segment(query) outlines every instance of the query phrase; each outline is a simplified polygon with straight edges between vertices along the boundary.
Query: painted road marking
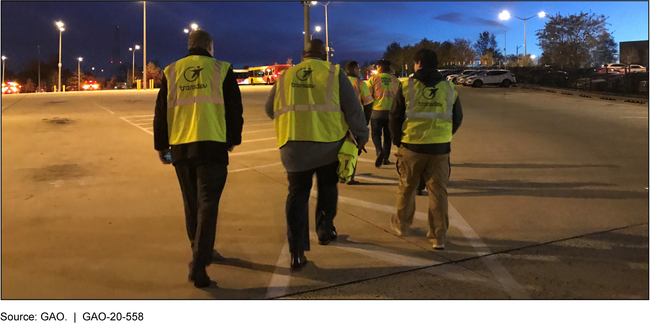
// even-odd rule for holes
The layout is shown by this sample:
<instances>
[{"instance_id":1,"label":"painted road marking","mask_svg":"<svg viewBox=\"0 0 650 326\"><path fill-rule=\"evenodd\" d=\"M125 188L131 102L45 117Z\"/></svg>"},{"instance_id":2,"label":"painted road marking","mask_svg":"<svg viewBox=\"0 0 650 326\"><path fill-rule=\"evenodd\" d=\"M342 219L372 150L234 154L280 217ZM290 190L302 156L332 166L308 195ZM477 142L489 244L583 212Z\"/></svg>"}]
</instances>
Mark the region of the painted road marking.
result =
<instances>
[{"instance_id":1,"label":"painted road marking","mask_svg":"<svg viewBox=\"0 0 650 326\"><path fill-rule=\"evenodd\" d=\"M146 129L141 127L138 125L131 122L126 118L124 117L120 117L121 119L134 126L153 136L153 132L150 131Z\"/></svg>"},{"instance_id":2,"label":"painted road marking","mask_svg":"<svg viewBox=\"0 0 650 326\"><path fill-rule=\"evenodd\" d=\"M95 103L96 105L112 114L114 114L116 113L107 108L96 103Z\"/></svg>"},{"instance_id":3,"label":"painted road marking","mask_svg":"<svg viewBox=\"0 0 650 326\"><path fill-rule=\"evenodd\" d=\"M648 119L648 117L619 117L622 119Z\"/></svg>"},{"instance_id":4,"label":"painted road marking","mask_svg":"<svg viewBox=\"0 0 650 326\"><path fill-rule=\"evenodd\" d=\"M255 154L260 153L275 151L279 151L278 150L277 146L272 148L264 149L248 151L244 152L237 152L231 153L230 152L229 157L234 157L238 156Z\"/></svg>"},{"instance_id":5,"label":"painted road marking","mask_svg":"<svg viewBox=\"0 0 650 326\"><path fill-rule=\"evenodd\" d=\"M256 166L245 168L238 169L234 170L228 171L228 173L232 173L241 172L258 169L268 167L280 165L282 164L281 162L277 162L277 163L268 164L264 165Z\"/></svg>"},{"instance_id":6,"label":"painted road marking","mask_svg":"<svg viewBox=\"0 0 650 326\"><path fill-rule=\"evenodd\" d=\"M269 138L264 138L248 140L244 140L243 139L242 144L245 143L256 142L261 141L274 140L278 139L275 137L267 137Z\"/></svg>"},{"instance_id":7,"label":"painted road marking","mask_svg":"<svg viewBox=\"0 0 650 326\"><path fill-rule=\"evenodd\" d=\"M276 128L272 128L270 129L265 129L249 131L243 131L242 134L251 133L263 132L268 131L274 131L275 129Z\"/></svg>"}]
</instances>

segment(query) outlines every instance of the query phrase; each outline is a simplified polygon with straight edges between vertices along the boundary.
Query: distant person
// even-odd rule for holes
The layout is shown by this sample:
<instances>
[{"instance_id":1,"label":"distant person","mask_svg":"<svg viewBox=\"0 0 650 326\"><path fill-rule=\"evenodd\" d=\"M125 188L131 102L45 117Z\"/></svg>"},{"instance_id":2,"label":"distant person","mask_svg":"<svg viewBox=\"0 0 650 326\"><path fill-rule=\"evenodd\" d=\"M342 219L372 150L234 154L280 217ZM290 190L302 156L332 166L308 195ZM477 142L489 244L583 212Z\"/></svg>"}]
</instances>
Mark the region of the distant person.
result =
<instances>
[{"instance_id":1,"label":"distant person","mask_svg":"<svg viewBox=\"0 0 650 326\"><path fill-rule=\"evenodd\" d=\"M366 120L366 127L369 123L372 112L372 107L373 99L368 88L367 84L360 79L360 74L361 70L357 61L350 61L345 65L345 70L352 85L354 89L363 108ZM356 172L356 165L350 181L346 184L351 185L357 185L361 183L353 179ZM361 150L359 150L359 155L361 154Z\"/></svg>"},{"instance_id":2,"label":"distant person","mask_svg":"<svg viewBox=\"0 0 650 326\"><path fill-rule=\"evenodd\" d=\"M309 203L313 174L317 175L318 202L316 208L315 225L320 245L327 245L338 237L333 221L337 211L338 191L338 154L349 129L356 139L360 150L368 140L368 131L361 106L352 86L339 66L326 61L326 49L322 40L314 38L303 54L301 63L284 71L280 76L272 88L265 106L267 115L274 120L281 160L286 170L289 184L289 192L286 203L287 229L292 271L300 271L307 262L304 252L310 250L309 233Z\"/></svg>"},{"instance_id":3,"label":"distant person","mask_svg":"<svg viewBox=\"0 0 650 326\"><path fill-rule=\"evenodd\" d=\"M230 63L214 59L213 38L204 30L195 30L189 34L188 55L165 68L161 86L156 103L154 122L154 144L162 164L173 164L180 184L184 205L187 231L193 254L193 258L190 264L189 281L199 288L210 286L211 281L206 272L206 267L214 260L224 259L214 249L219 201L227 179L228 152L241 143L241 135L243 123L243 110L240 90ZM165 158L166 154L171 154L170 161Z\"/></svg>"},{"instance_id":4,"label":"distant person","mask_svg":"<svg viewBox=\"0 0 650 326\"><path fill-rule=\"evenodd\" d=\"M375 167L392 164L389 160L391 149L391 135L389 127L389 113L399 82L397 78L390 74L390 61L381 59L377 63L377 74L371 77L368 81L368 86L373 99L373 110L371 118L372 139L376 149L377 157L375 163ZM382 145L382 133L384 139Z\"/></svg>"},{"instance_id":5,"label":"distant person","mask_svg":"<svg viewBox=\"0 0 650 326\"><path fill-rule=\"evenodd\" d=\"M447 186L450 173L450 156L452 135L460 128L463 117L461 103L453 83L446 81L436 69L438 62L436 53L428 49L421 49L416 52L413 58L415 72L413 76L400 83L390 113L390 126L393 137L393 143L398 147L397 164L399 175L399 183L397 201L397 214L391 218L391 227L399 235L408 232L412 224L415 212L415 194L422 177L426 180L426 186L429 198L428 224L429 228L427 235L435 250L444 250L449 224Z\"/></svg>"}]
</instances>

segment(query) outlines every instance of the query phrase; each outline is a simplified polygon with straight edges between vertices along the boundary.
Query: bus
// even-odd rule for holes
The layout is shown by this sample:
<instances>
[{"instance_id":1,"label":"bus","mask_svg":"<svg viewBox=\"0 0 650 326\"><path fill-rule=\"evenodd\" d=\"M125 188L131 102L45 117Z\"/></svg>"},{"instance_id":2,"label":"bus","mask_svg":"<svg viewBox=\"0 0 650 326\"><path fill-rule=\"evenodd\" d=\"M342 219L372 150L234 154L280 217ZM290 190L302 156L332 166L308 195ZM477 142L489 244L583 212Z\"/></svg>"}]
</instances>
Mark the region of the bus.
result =
<instances>
[{"instance_id":1,"label":"bus","mask_svg":"<svg viewBox=\"0 0 650 326\"><path fill-rule=\"evenodd\" d=\"M249 68L249 75L248 80L250 85L259 84L264 84L269 85L274 84L278 76L285 70L291 67L293 65L288 65L275 65L255 67Z\"/></svg>"},{"instance_id":2,"label":"bus","mask_svg":"<svg viewBox=\"0 0 650 326\"><path fill-rule=\"evenodd\" d=\"M249 70L247 69L233 69L233 71L236 77L237 81L239 85L249 84L249 77L248 79L249 74Z\"/></svg>"}]
</instances>

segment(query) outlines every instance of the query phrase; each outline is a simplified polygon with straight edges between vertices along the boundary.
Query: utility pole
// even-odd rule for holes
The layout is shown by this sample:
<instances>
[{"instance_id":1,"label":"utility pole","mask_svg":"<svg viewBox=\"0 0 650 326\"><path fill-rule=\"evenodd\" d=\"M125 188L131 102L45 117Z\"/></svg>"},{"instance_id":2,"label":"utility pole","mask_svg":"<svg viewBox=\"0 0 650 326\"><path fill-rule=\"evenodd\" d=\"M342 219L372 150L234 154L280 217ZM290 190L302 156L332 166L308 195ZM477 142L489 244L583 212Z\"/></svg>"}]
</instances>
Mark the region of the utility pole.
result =
<instances>
[{"instance_id":1,"label":"utility pole","mask_svg":"<svg viewBox=\"0 0 650 326\"><path fill-rule=\"evenodd\" d=\"M310 20L309 1L301 1L301 3L304 8L304 49L307 50L309 46L310 42Z\"/></svg>"},{"instance_id":2,"label":"utility pole","mask_svg":"<svg viewBox=\"0 0 650 326\"><path fill-rule=\"evenodd\" d=\"M143 89L147 89L147 75L146 68L147 70L146 57L146 1L143 1L143 14L144 12L143 19Z\"/></svg>"}]
</instances>

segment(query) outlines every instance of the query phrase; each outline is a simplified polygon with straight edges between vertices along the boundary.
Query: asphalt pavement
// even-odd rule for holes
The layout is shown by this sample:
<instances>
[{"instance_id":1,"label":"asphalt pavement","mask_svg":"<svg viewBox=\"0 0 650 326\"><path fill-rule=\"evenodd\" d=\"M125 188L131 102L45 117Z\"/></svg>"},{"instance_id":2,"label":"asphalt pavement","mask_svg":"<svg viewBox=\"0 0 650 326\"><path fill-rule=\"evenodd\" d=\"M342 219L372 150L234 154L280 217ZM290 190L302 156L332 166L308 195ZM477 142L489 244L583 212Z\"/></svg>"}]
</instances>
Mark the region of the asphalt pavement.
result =
<instances>
[{"instance_id":1,"label":"asphalt pavement","mask_svg":"<svg viewBox=\"0 0 650 326\"><path fill-rule=\"evenodd\" d=\"M433 251L426 238L427 197L418 197L414 236L396 237L388 225L395 208L398 176L394 165L375 168L373 145L367 144L370 153L361 155L357 173L362 185L339 185L338 213L335 222L340 238L327 246L319 246L312 229L312 250L306 254L311 263L300 273L290 273L284 210L288 183L277 150L273 125L263 111L270 86L242 86L245 120L242 144L232 152L227 183L221 201L215 248L229 260L207 267L214 284L206 290L195 289L186 279L191 252L185 231L181 191L172 166L161 165L153 148L152 121L157 90L133 90L2 95L2 299L376 299L648 299L648 106L544 93L517 88L486 87L479 89L458 86L465 118L452 143L452 170L449 188L450 216L449 243L444 251ZM312 201L310 224L313 230L314 197Z\"/></svg>"}]
</instances>

